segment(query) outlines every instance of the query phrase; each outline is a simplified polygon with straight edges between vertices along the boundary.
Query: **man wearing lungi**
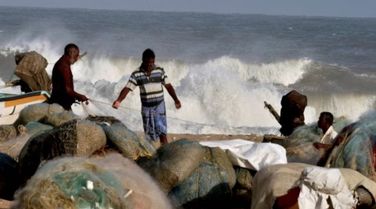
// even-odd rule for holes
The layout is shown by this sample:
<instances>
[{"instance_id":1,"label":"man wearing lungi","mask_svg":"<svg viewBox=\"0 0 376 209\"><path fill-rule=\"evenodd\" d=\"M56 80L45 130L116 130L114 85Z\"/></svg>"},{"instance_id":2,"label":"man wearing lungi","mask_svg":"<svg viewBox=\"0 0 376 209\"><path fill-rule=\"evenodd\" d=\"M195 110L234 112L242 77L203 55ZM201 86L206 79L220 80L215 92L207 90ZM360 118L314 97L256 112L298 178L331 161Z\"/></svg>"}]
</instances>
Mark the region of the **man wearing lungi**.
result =
<instances>
[{"instance_id":1,"label":"man wearing lungi","mask_svg":"<svg viewBox=\"0 0 376 209\"><path fill-rule=\"evenodd\" d=\"M168 143L167 138L167 130L166 111L163 90L163 85L175 102L175 106L177 109L181 108L181 104L177 96L173 87L169 81L164 69L155 65L155 53L150 49L146 49L143 53L141 66L135 71L131 75L125 87L123 88L118 97L113 103L113 108L117 109L130 91L133 91L138 85L140 89L140 95L142 106L142 117L144 130L148 139L155 141L159 137L161 145Z\"/></svg>"}]
</instances>

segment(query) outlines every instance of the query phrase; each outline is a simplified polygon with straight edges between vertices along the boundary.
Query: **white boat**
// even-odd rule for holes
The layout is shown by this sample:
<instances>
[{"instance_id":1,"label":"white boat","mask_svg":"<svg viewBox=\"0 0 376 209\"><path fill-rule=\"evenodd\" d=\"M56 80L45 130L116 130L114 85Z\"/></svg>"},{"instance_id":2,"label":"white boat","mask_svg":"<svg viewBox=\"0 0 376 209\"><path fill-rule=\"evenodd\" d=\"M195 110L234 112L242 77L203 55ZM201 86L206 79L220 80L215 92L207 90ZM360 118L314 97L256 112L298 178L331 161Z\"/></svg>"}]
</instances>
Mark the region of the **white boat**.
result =
<instances>
[{"instance_id":1,"label":"white boat","mask_svg":"<svg viewBox=\"0 0 376 209\"><path fill-rule=\"evenodd\" d=\"M21 94L14 94L0 93L0 125L11 124L17 119L19 114L21 110L27 106L32 104L41 103L47 101L50 96L48 92L46 91L34 91L29 93Z\"/></svg>"}]
</instances>

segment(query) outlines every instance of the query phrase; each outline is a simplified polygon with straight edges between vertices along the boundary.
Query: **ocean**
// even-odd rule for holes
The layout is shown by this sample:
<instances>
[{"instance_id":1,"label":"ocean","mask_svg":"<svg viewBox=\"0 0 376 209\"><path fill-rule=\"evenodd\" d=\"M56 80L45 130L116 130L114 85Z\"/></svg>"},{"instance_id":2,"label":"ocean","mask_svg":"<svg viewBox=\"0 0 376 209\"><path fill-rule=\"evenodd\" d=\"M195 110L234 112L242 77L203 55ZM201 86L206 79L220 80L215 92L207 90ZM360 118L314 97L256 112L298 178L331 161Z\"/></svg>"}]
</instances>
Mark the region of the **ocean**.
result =
<instances>
[{"instance_id":1,"label":"ocean","mask_svg":"<svg viewBox=\"0 0 376 209\"><path fill-rule=\"evenodd\" d=\"M306 123L316 123L321 111L331 111L335 117L345 117L353 121L376 107L376 18L351 18L230 14L192 13L74 9L23 8L0 7L0 85L12 78L15 67L14 58L15 53L34 50L43 55L49 62L47 72L51 75L53 65L63 53L63 48L67 43L74 42L79 46L82 52L86 51L87 55L72 66L76 91L87 95L92 100L87 108L77 105L72 108L77 114L110 115L117 117L133 130L138 131L142 130L139 93L138 89L132 93L124 100L120 109L115 111L111 106L133 71L140 65L142 52L148 47L156 52L156 64L164 68L182 103L181 110L175 110L173 101L165 90L165 96L168 120L168 131L172 133L188 133L197 134L216 133L221 134L278 133L279 124L264 106L264 101L270 102L279 113L281 96L294 89L308 96L308 105L305 111ZM19 92L18 88L2 88L2 92Z\"/></svg>"}]
</instances>

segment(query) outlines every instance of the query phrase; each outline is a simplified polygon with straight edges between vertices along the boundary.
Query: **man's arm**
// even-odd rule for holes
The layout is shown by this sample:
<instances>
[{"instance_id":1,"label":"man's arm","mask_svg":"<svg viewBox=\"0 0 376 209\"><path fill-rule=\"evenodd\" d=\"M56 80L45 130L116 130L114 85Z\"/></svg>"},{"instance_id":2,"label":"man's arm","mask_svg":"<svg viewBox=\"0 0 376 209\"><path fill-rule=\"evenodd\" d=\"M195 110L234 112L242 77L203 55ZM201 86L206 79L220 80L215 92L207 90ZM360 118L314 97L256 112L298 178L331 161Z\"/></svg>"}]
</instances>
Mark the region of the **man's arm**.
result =
<instances>
[{"instance_id":1,"label":"man's arm","mask_svg":"<svg viewBox=\"0 0 376 209\"><path fill-rule=\"evenodd\" d=\"M166 84L164 85L170 95L173 99L175 103L175 107L178 109L181 108L181 104L177 96L176 95L175 91L172 85L170 84Z\"/></svg>"},{"instance_id":2,"label":"man's arm","mask_svg":"<svg viewBox=\"0 0 376 209\"><path fill-rule=\"evenodd\" d=\"M120 103L125 99L130 90L128 87L124 87L120 93L118 97L113 103L112 107L116 109L119 107L120 107Z\"/></svg>"}]
</instances>

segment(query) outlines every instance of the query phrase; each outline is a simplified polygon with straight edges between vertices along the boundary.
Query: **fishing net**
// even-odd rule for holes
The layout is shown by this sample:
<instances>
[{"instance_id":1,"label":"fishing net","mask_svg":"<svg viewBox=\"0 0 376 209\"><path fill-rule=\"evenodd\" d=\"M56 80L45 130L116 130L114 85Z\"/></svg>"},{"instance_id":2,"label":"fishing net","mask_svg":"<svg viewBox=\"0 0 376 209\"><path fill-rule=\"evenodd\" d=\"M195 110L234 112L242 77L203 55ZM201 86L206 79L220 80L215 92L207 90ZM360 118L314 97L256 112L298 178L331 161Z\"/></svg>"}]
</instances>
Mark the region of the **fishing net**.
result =
<instances>
[{"instance_id":1,"label":"fishing net","mask_svg":"<svg viewBox=\"0 0 376 209\"><path fill-rule=\"evenodd\" d=\"M252 186L252 180L253 178L251 173L248 169L240 167L234 167L236 175L236 184L238 188L242 189L251 190Z\"/></svg>"},{"instance_id":2,"label":"fishing net","mask_svg":"<svg viewBox=\"0 0 376 209\"><path fill-rule=\"evenodd\" d=\"M233 199L232 201L234 205L234 207L241 208L249 208L249 207L251 203L252 187L253 187L252 182L255 171L252 171L245 168L239 167L234 167L234 168L236 175L236 183L232 190L233 192Z\"/></svg>"},{"instance_id":3,"label":"fishing net","mask_svg":"<svg viewBox=\"0 0 376 209\"><path fill-rule=\"evenodd\" d=\"M376 174L375 170L376 166L375 158L376 154L376 112L369 112L367 117L361 118L359 121L348 126L342 130L337 138L337 140L342 142L337 149L337 152L334 156L331 163L331 167L341 167L350 168L358 171L364 175L376 181Z\"/></svg>"},{"instance_id":4,"label":"fishing net","mask_svg":"<svg viewBox=\"0 0 376 209\"><path fill-rule=\"evenodd\" d=\"M22 149L19 158L20 169L24 182L34 174L41 162L52 159L56 157L65 155L88 156L104 146L106 142L106 137L101 127L90 121L82 120L72 120L54 129L46 131L38 135L32 136Z\"/></svg>"},{"instance_id":5,"label":"fishing net","mask_svg":"<svg viewBox=\"0 0 376 209\"><path fill-rule=\"evenodd\" d=\"M27 142L30 137L31 136L42 133L43 132L49 130L50 130L54 127L37 122L33 121L28 123L24 126L20 125L19 130L21 126L23 131L18 136L16 133L10 138L10 140L4 141L0 141L0 152L6 153L14 159L18 160L18 157L23 147ZM12 126L14 130L14 132L16 132L16 129Z\"/></svg>"},{"instance_id":6,"label":"fishing net","mask_svg":"<svg viewBox=\"0 0 376 209\"><path fill-rule=\"evenodd\" d=\"M289 163L282 165L275 165L263 168L256 174L253 180L252 202L251 207L253 209L268 209L272 208L277 197L280 197L288 194L289 190L298 186L299 185L303 170L308 167L314 168L316 166L300 163ZM376 183L367 178L358 172L351 169L341 168L340 171L348 187L352 191L358 191L358 188L363 188L367 191L367 195L363 194L363 198L360 203L361 204L372 201L373 199L373 205L376 195ZM317 191L314 186L311 191ZM326 182L316 182L322 184ZM295 200L289 199L287 201L293 201ZM370 209L374 207L366 207ZM318 168L323 169L320 167L316 167Z\"/></svg>"},{"instance_id":7,"label":"fishing net","mask_svg":"<svg viewBox=\"0 0 376 209\"><path fill-rule=\"evenodd\" d=\"M287 139L284 145L288 147L299 145L304 143L308 143L319 142L323 134L321 129L317 127L317 123L312 123L312 124L301 126L295 129L291 135L287 137ZM335 132L340 132L344 127L350 124L350 121L344 117L340 117L335 119L332 126L337 131Z\"/></svg>"},{"instance_id":8,"label":"fishing net","mask_svg":"<svg viewBox=\"0 0 376 209\"><path fill-rule=\"evenodd\" d=\"M16 127L19 125L25 125L30 122L33 121L38 121L46 117L51 114L58 113L60 113L64 111L63 107L57 104L39 103L40 104L35 104L29 105L21 110L21 111L17 120L15 121L14 126Z\"/></svg>"},{"instance_id":9,"label":"fishing net","mask_svg":"<svg viewBox=\"0 0 376 209\"><path fill-rule=\"evenodd\" d=\"M0 125L0 143L5 141L9 141L8 140L16 138L17 134L17 132L16 128L12 125Z\"/></svg>"},{"instance_id":10,"label":"fishing net","mask_svg":"<svg viewBox=\"0 0 376 209\"><path fill-rule=\"evenodd\" d=\"M288 157L288 162L298 162L316 165L325 154L325 150L321 149L319 150L314 147L312 143L319 142L323 134L321 130L317 127L317 123L313 123L313 124L301 126L295 129L293 133L285 140L283 145L286 149L287 159ZM344 127L350 123L346 118L341 117L335 120L333 124L334 129L338 132Z\"/></svg>"},{"instance_id":11,"label":"fishing net","mask_svg":"<svg viewBox=\"0 0 376 209\"><path fill-rule=\"evenodd\" d=\"M129 129L121 122L115 118L111 117L105 117L102 116L98 117L89 117L88 120L96 121L103 129L105 131L109 146L114 148L118 150L123 156L133 160L136 160L143 157L147 157L150 158L154 153L155 155L156 150L152 144L147 140L143 138L138 137L134 132Z\"/></svg>"},{"instance_id":12,"label":"fishing net","mask_svg":"<svg viewBox=\"0 0 376 209\"><path fill-rule=\"evenodd\" d=\"M84 158L72 157L55 160L49 162L39 169L37 173L29 180L27 184L16 196L16 203L14 208L23 209L49 209L53 208L76 209L96 208L137 209L170 209L171 207L166 197L148 175L134 163L118 154L110 154L102 158Z\"/></svg>"},{"instance_id":13,"label":"fishing net","mask_svg":"<svg viewBox=\"0 0 376 209\"><path fill-rule=\"evenodd\" d=\"M48 114L43 118L40 121L43 123L51 125L54 127L57 127L71 120L77 119L81 118L79 116L74 114L72 111L67 111L65 110L62 112Z\"/></svg>"},{"instance_id":14,"label":"fishing net","mask_svg":"<svg viewBox=\"0 0 376 209\"><path fill-rule=\"evenodd\" d=\"M165 145L158 149L156 154L154 155L152 159L144 160L139 162L140 166L144 168L160 185L165 192L169 192L173 187L181 183L197 168L204 157L206 149L197 142L182 139Z\"/></svg>"},{"instance_id":15,"label":"fishing net","mask_svg":"<svg viewBox=\"0 0 376 209\"><path fill-rule=\"evenodd\" d=\"M15 57L17 65L16 69L15 74L23 80L29 87L33 91L41 90L50 91L51 89L51 81L45 69L48 64L47 60L41 55L34 51L22 53L16 55Z\"/></svg>"},{"instance_id":16,"label":"fishing net","mask_svg":"<svg viewBox=\"0 0 376 209\"><path fill-rule=\"evenodd\" d=\"M26 133L30 136L32 136L43 132L49 130L53 129L53 127L49 125L34 121L31 121L25 125L26 131Z\"/></svg>"},{"instance_id":17,"label":"fishing net","mask_svg":"<svg viewBox=\"0 0 376 209\"><path fill-rule=\"evenodd\" d=\"M231 163L224 151L218 148L206 148L205 156L202 161L189 177L172 189L169 196L176 207L191 208L226 208L225 205L229 206L232 195L232 188L234 187L236 180L236 175Z\"/></svg>"},{"instance_id":18,"label":"fishing net","mask_svg":"<svg viewBox=\"0 0 376 209\"><path fill-rule=\"evenodd\" d=\"M12 157L13 159L18 160L18 157L23 147L27 142L29 138L29 136L28 134L24 134L24 135L17 136L16 138L4 142L0 142L0 152L2 152Z\"/></svg>"}]
</instances>

